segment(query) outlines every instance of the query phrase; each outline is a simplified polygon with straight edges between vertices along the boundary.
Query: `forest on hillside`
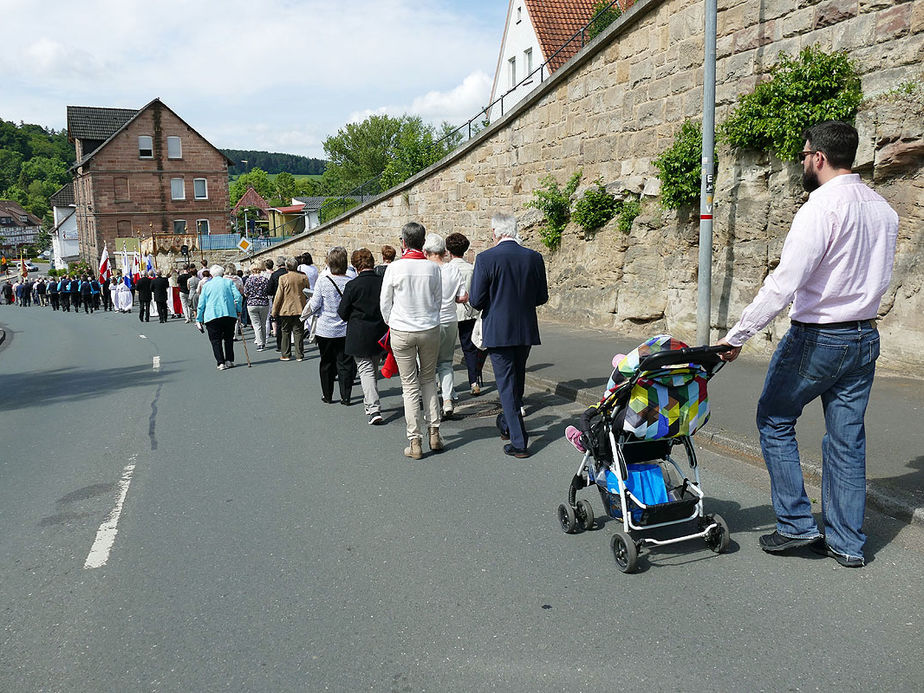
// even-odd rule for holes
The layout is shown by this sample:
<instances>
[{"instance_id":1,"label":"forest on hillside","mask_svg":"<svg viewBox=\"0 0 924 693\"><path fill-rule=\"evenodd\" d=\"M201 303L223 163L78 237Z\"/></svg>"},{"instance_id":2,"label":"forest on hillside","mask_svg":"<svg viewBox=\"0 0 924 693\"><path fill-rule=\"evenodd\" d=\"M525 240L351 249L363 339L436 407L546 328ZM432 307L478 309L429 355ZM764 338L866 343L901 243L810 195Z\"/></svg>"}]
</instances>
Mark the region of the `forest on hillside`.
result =
<instances>
[{"instance_id":1,"label":"forest on hillside","mask_svg":"<svg viewBox=\"0 0 924 693\"><path fill-rule=\"evenodd\" d=\"M272 173L287 172L294 175L319 175L324 173L326 162L322 160L298 155L251 150L221 149L223 153L237 164L232 169L232 173L238 175L258 169Z\"/></svg>"},{"instance_id":2,"label":"forest on hillside","mask_svg":"<svg viewBox=\"0 0 924 693\"><path fill-rule=\"evenodd\" d=\"M36 124L14 123L0 119L0 199L15 200L29 212L42 219L44 228L52 228L53 222L49 197L72 178L67 169L75 162L75 148L68 140L66 130L57 131Z\"/></svg>"}]
</instances>

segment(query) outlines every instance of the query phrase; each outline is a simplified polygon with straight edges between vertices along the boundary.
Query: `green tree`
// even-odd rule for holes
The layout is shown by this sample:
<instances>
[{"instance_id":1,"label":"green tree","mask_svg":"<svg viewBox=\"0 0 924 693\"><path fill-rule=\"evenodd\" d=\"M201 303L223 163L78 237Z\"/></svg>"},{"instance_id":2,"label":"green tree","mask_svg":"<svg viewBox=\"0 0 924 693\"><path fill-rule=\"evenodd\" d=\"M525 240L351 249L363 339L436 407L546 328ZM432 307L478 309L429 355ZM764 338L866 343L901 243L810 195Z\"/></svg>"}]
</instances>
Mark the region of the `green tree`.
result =
<instances>
[{"instance_id":1,"label":"green tree","mask_svg":"<svg viewBox=\"0 0 924 693\"><path fill-rule=\"evenodd\" d=\"M592 18L586 32L588 39L592 39L601 33L611 24L622 15L622 11L620 7L617 3L606 0L599 0L593 5L592 12Z\"/></svg>"},{"instance_id":2,"label":"green tree","mask_svg":"<svg viewBox=\"0 0 924 693\"><path fill-rule=\"evenodd\" d=\"M275 201L282 205L290 205L292 199L296 194L297 189L295 176L288 172L284 171L277 174L273 182L274 186L274 195Z\"/></svg>"},{"instance_id":3,"label":"green tree","mask_svg":"<svg viewBox=\"0 0 924 693\"><path fill-rule=\"evenodd\" d=\"M396 118L386 115L372 115L360 123L350 123L339 130L337 134L326 138L322 144L329 161L323 176L330 190L338 194L345 194L383 172L389 162L394 156L407 117ZM367 192L373 194L379 192L381 188L374 184Z\"/></svg>"},{"instance_id":4,"label":"green tree","mask_svg":"<svg viewBox=\"0 0 924 693\"><path fill-rule=\"evenodd\" d=\"M17 183L24 158L20 152L10 149L0 149L0 192Z\"/></svg>"},{"instance_id":5,"label":"green tree","mask_svg":"<svg viewBox=\"0 0 924 693\"><path fill-rule=\"evenodd\" d=\"M457 147L462 137L461 132L455 132L451 124L444 122L439 129L423 123L420 117L406 117L394 153L385 168L381 180L381 189L387 189L399 184L415 174L440 160Z\"/></svg>"},{"instance_id":6,"label":"green tree","mask_svg":"<svg viewBox=\"0 0 924 693\"><path fill-rule=\"evenodd\" d=\"M240 176L231 183L229 189L229 197L233 207L241 198L251 185L263 198L268 200L274 196L275 192L275 187L265 170L256 168Z\"/></svg>"}]
</instances>

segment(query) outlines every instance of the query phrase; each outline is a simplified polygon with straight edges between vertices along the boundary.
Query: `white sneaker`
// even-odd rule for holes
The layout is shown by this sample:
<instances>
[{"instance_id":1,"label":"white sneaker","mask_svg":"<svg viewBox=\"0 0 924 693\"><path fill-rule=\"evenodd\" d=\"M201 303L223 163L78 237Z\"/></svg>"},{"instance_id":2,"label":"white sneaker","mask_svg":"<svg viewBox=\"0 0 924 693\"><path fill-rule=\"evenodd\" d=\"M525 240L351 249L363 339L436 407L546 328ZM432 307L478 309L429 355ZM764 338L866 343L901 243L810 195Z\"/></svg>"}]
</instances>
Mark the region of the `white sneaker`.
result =
<instances>
[{"instance_id":1,"label":"white sneaker","mask_svg":"<svg viewBox=\"0 0 924 693\"><path fill-rule=\"evenodd\" d=\"M224 371L222 370L226 370L227 366L223 363L217 365L217 370Z\"/></svg>"}]
</instances>

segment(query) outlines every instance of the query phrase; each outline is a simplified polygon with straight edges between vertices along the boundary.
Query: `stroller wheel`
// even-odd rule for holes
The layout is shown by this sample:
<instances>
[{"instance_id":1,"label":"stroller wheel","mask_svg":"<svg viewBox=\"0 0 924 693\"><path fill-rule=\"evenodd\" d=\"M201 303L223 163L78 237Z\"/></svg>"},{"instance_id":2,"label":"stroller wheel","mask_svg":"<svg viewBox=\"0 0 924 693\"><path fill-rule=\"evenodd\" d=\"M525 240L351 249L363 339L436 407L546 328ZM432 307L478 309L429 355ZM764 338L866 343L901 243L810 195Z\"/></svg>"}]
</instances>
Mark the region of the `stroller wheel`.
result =
<instances>
[{"instance_id":1,"label":"stroller wheel","mask_svg":"<svg viewBox=\"0 0 924 693\"><path fill-rule=\"evenodd\" d=\"M588 531L594 528L595 519L593 509L589 501L585 500L581 500L577 502L576 517L584 530Z\"/></svg>"},{"instance_id":2,"label":"stroller wheel","mask_svg":"<svg viewBox=\"0 0 924 693\"><path fill-rule=\"evenodd\" d=\"M716 553L723 553L728 547L730 540L730 533L726 522L720 515L715 514L705 516L703 522L707 524L716 523L718 526L712 529L705 539L708 548Z\"/></svg>"},{"instance_id":3,"label":"stroller wheel","mask_svg":"<svg viewBox=\"0 0 924 693\"><path fill-rule=\"evenodd\" d=\"M568 534L574 533L576 528L576 518L574 510L569 504L562 503L558 508L558 520L563 531Z\"/></svg>"},{"instance_id":4,"label":"stroller wheel","mask_svg":"<svg viewBox=\"0 0 924 693\"><path fill-rule=\"evenodd\" d=\"M630 573L634 571L637 566L638 552L636 545L632 539L622 530L617 529L611 540L611 547L618 569L624 573Z\"/></svg>"}]
</instances>

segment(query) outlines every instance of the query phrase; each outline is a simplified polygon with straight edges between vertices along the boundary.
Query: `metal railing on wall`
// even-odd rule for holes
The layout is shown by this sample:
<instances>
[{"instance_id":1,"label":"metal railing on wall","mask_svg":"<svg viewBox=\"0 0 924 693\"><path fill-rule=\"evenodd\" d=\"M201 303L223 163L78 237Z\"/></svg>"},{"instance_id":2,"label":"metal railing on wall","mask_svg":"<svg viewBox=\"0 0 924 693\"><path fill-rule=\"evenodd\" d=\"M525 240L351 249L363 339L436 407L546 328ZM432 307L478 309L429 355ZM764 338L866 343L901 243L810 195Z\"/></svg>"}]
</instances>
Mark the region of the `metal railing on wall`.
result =
<instances>
[{"instance_id":1,"label":"metal railing on wall","mask_svg":"<svg viewBox=\"0 0 924 693\"><path fill-rule=\"evenodd\" d=\"M504 100L524 85L531 83L538 73L539 85L553 73L550 64L559 59L563 52L572 48L579 42L575 55L593 38L589 36L590 29L602 15L616 7L620 12L624 12L624 5L628 7L634 4L634 0L613 0L596 12L591 19L562 44L548 59L530 72L526 76L464 123L431 144L434 149L446 141L454 139L461 133L467 133L466 142L490 124L490 115L495 106L499 106L500 118L504 116ZM385 171L361 184L349 192L340 196L330 198L321 205L321 216L328 205L342 204L344 200L356 196L373 197L384 191L379 188L379 182Z\"/></svg>"},{"instance_id":2,"label":"metal railing on wall","mask_svg":"<svg viewBox=\"0 0 924 693\"><path fill-rule=\"evenodd\" d=\"M201 234L198 237L198 248L203 251L212 250L229 250L236 249L242 237L240 234L233 233L231 234L211 234L207 235ZM251 236L246 239L253 244L254 249L262 250L292 238L292 236L268 237L255 237Z\"/></svg>"}]
</instances>

